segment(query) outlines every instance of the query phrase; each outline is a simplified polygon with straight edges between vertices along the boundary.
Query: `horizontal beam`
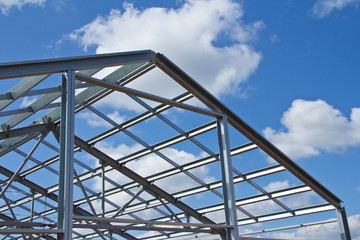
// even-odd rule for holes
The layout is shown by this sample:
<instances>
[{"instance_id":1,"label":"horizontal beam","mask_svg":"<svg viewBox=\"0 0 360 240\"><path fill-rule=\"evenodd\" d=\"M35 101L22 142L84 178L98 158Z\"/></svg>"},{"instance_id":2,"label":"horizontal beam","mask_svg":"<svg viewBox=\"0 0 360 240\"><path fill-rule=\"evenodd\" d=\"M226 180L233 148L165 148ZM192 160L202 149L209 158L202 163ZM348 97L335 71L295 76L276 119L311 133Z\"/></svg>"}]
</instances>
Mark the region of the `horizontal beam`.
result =
<instances>
[{"instance_id":1,"label":"horizontal beam","mask_svg":"<svg viewBox=\"0 0 360 240\"><path fill-rule=\"evenodd\" d=\"M57 229L29 229L21 228L19 229L0 229L0 234L36 234L54 234L63 233L63 230Z\"/></svg>"},{"instance_id":2,"label":"horizontal beam","mask_svg":"<svg viewBox=\"0 0 360 240\"><path fill-rule=\"evenodd\" d=\"M4 63L0 64L0 79L14 78L35 75L57 73L64 72L69 69L76 70L84 70L94 68L100 68L145 62L152 61L154 53L150 50L145 50L143 51L125 52L121 53L92 55L67 58L60 58L40 60L18 62Z\"/></svg>"},{"instance_id":3,"label":"horizontal beam","mask_svg":"<svg viewBox=\"0 0 360 240\"><path fill-rule=\"evenodd\" d=\"M101 224L73 224L74 229L75 228L84 228L99 229L103 229L116 230L114 229L121 230L134 230L145 231L172 232L190 232L205 233L214 234L216 233L212 230L208 230L195 228L186 228L164 227L144 226L123 225L112 225L104 224L99 223Z\"/></svg>"},{"instance_id":4,"label":"horizontal beam","mask_svg":"<svg viewBox=\"0 0 360 240\"><path fill-rule=\"evenodd\" d=\"M50 227L48 226L54 227L54 225L52 224L45 224L41 222L29 222L11 221L0 221L0 226L11 226L28 227Z\"/></svg>"},{"instance_id":5,"label":"horizontal beam","mask_svg":"<svg viewBox=\"0 0 360 240\"><path fill-rule=\"evenodd\" d=\"M147 93L134 89L122 86L109 82L101 80L95 78L80 74L76 74L76 79L80 81L82 81L96 85L116 91L124 93L157 102L165 104L187 110L214 117L221 117L222 115L215 112L204 109L186 104L168 99L155 95Z\"/></svg>"},{"instance_id":6,"label":"horizontal beam","mask_svg":"<svg viewBox=\"0 0 360 240\"><path fill-rule=\"evenodd\" d=\"M257 216L258 221L256 222L252 219L249 218L245 219L238 220L238 226L251 224L255 223L259 223L263 222L292 217L294 217L292 214L286 211L281 211L283 212L279 212L265 215ZM329 204L320 204L322 205L312 206L297 209L293 209L295 216L300 216L305 215L322 212L335 210L337 209L333 206Z\"/></svg>"},{"instance_id":7,"label":"horizontal beam","mask_svg":"<svg viewBox=\"0 0 360 240\"><path fill-rule=\"evenodd\" d=\"M330 220L326 221L318 222L307 223L296 225L281 227L280 228L266 229L259 231L250 232L242 234L239 235L241 236L245 236L258 234L262 234L272 232L288 230L293 229L302 228L306 227L322 225L326 224L337 223L337 220ZM259 239L258 237L257 239ZM261 239L263 239L262 237Z\"/></svg>"},{"instance_id":8,"label":"horizontal beam","mask_svg":"<svg viewBox=\"0 0 360 240\"><path fill-rule=\"evenodd\" d=\"M50 131L53 129L54 125L51 123L44 123L46 124L41 124L33 125L25 127L14 129L9 129L8 131L4 131L0 132L0 140L1 140L14 137L21 136L33 133L39 133L43 131Z\"/></svg>"},{"instance_id":9,"label":"horizontal beam","mask_svg":"<svg viewBox=\"0 0 360 240\"><path fill-rule=\"evenodd\" d=\"M0 105L0 110L2 110L15 101L26 94L27 92L48 77L48 75L42 75L38 76L34 76L25 78L8 91L3 95L1 95L0 100L1 98Z\"/></svg>"},{"instance_id":10,"label":"horizontal beam","mask_svg":"<svg viewBox=\"0 0 360 240\"><path fill-rule=\"evenodd\" d=\"M156 221L138 220L130 219L110 218L93 217L85 216L74 216L73 219L76 220L87 221L98 222L119 223L143 224L150 225L158 225L177 226L188 227L209 228L233 228L233 226L231 225L215 224L193 223L173 222Z\"/></svg>"}]
</instances>

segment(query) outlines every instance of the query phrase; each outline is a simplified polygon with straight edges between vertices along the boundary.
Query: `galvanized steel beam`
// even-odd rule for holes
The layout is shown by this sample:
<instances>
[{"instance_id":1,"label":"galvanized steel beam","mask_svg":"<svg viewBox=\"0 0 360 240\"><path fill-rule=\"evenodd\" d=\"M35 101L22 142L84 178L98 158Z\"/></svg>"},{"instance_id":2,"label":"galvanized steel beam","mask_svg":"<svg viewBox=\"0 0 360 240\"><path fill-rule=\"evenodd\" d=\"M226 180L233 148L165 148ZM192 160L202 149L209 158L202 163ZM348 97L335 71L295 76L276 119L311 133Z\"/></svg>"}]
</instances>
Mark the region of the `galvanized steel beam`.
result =
<instances>
[{"instance_id":1,"label":"galvanized steel beam","mask_svg":"<svg viewBox=\"0 0 360 240\"><path fill-rule=\"evenodd\" d=\"M0 64L0 79L12 78L35 75L66 72L70 68L74 70L82 70L96 68L101 68L122 65L147 62L152 60L154 53L150 50L143 51L129 52L110 54L102 54L87 56L64 58L47 59L43 60L4 63Z\"/></svg>"},{"instance_id":2,"label":"galvanized steel beam","mask_svg":"<svg viewBox=\"0 0 360 240\"><path fill-rule=\"evenodd\" d=\"M7 131L4 131L0 132L0 140L14 137L21 136L33 133L39 133L45 131L50 131L53 129L54 125L51 123L42 123L44 124L40 124L24 127L15 129L11 129Z\"/></svg>"},{"instance_id":3,"label":"galvanized steel beam","mask_svg":"<svg viewBox=\"0 0 360 240\"><path fill-rule=\"evenodd\" d=\"M340 234L341 240L351 240L351 237L350 230L346 214L345 208L343 207L339 209L337 209L338 223L340 231Z\"/></svg>"},{"instance_id":4,"label":"galvanized steel beam","mask_svg":"<svg viewBox=\"0 0 360 240\"><path fill-rule=\"evenodd\" d=\"M226 116L221 117L223 118L217 119L218 137L219 150L222 181L222 186L224 199L225 215L225 223L234 227L226 230L228 240L238 240L239 235L237 223L237 216L235 198L234 185L232 171L232 164L230 150L230 145L228 133L227 119Z\"/></svg>"},{"instance_id":5,"label":"galvanized steel beam","mask_svg":"<svg viewBox=\"0 0 360 240\"><path fill-rule=\"evenodd\" d=\"M156 225L163 226L161 225L170 226L192 227L203 228L220 228L218 229L225 228L233 228L233 226L231 225L212 224L198 223L191 223L177 222L161 221L139 220L134 219L114 218L95 217L85 216L79 216L75 215L74 218L76 220L80 220L96 222L120 223L141 224L152 225Z\"/></svg>"},{"instance_id":6,"label":"galvanized steel beam","mask_svg":"<svg viewBox=\"0 0 360 240\"><path fill-rule=\"evenodd\" d=\"M34 76L25 78L20 82L17 84L6 93L6 98L2 96L0 103L0 111L2 110L19 98L25 94L31 89L48 77L48 75L42 75L38 76Z\"/></svg>"},{"instance_id":7,"label":"galvanized steel beam","mask_svg":"<svg viewBox=\"0 0 360 240\"><path fill-rule=\"evenodd\" d=\"M134 89L114 84L110 82L105 81L101 81L98 79L84 75L80 74L76 74L76 79L80 81L84 81L98 86L102 86L102 87L111 89L116 91L121 92L143 98L153 101L165 104L187 110L214 117L220 117L221 115L215 112L214 112L204 109L186 104L175 101L158 96L148 93Z\"/></svg>"},{"instance_id":8,"label":"galvanized steel beam","mask_svg":"<svg viewBox=\"0 0 360 240\"><path fill-rule=\"evenodd\" d=\"M73 190L74 168L74 146L75 102L75 74L74 70L68 70L66 76L63 75L62 84L61 109L61 122L60 141L59 185L59 195L57 225L58 229L63 230L63 233L58 235L59 239L64 240L68 240L72 239L73 209Z\"/></svg>"}]
</instances>

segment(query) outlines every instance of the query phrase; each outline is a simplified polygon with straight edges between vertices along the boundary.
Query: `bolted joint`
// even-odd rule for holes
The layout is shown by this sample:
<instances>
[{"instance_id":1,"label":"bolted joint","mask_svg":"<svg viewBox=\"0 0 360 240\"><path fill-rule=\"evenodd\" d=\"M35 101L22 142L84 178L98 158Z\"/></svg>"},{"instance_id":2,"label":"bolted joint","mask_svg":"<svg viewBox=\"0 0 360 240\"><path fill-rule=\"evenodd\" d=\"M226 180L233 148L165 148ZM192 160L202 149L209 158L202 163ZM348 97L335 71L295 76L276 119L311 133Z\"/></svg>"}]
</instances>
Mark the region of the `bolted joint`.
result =
<instances>
[{"instance_id":1,"label":"bolted joint","mask_svg":"<svg viewBox=\"0 0 360 240\"><path fill-rule=\"evenodd\" d=\"M10 137L9 136L10 125L8 125L2 124L1 126L6 137Z\"/></svg>"}]
</instances>

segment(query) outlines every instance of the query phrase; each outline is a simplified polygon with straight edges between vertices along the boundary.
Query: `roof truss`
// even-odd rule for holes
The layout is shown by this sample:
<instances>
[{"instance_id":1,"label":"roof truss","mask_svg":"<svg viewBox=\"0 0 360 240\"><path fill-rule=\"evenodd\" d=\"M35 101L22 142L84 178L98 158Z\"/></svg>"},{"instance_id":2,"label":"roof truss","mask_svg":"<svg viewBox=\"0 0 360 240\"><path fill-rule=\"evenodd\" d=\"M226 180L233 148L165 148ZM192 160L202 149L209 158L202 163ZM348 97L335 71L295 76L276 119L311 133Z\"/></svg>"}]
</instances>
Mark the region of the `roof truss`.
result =
<instances>
[{"instance_id":1,"label":"roof truss","mask_svg":"<svg viewBox=\"0 0 360 240\"><path fill-rule=\"evenodd\" d=\"M312 177L162 54L147 50L142 51L0 64L0 79L10 86L8 91L0 95L0 117L2 121L0 135L0 182L0 220L0 233L13 239L37 236L48 239L94 238L103 239L158 239L201 236L218 236L224 239L242 239L241 227L266 222L273 222L289 218L295 219L307 215L334 211L338 213L342 239L351 239L341 200ZM176 96L159 95L157 91L149 92L137 83L155 68L182 89L183 93ZM119 120L109 114L110 110L99 106L114 93L121 94L144 109ZM261 151L278 163L245 170L239 169L238 157L255 151ZM268 190L264 183L279 174L292 177L298 183L275 190ZM95 117L103 122L101 131L88 127L88 131L77 129L76 123L80 121L86 122L82 116L89 118ZM124 140L127 145L137 146L131 151L110 151L108 146L115 138L120 146ZM168 167L150 167L145 175L137 165L151 158ZM287 200L299 196L310 196L319 200L310 200L304 205L293 205ZM193 152L192 159L181 162L171 152ZM214 171L219 170L206 180L196 175L201 171ZM181 179L185 183L178 186L168 185L174 179ZM167 129L165 136L157 136L155 128ZM175 121L173 117L178 115L194 121ZM262 206L272 206L270 212L258 210ZM287 227L276 227L262 232L287 229ZM313 224L328 224L333 221L322 221ZM249 192L238 190L243 185ZM32 98L32 102L26 103L26 98ZM210 144L203 139L212 139Z\"/></svg>"}]
</instances>

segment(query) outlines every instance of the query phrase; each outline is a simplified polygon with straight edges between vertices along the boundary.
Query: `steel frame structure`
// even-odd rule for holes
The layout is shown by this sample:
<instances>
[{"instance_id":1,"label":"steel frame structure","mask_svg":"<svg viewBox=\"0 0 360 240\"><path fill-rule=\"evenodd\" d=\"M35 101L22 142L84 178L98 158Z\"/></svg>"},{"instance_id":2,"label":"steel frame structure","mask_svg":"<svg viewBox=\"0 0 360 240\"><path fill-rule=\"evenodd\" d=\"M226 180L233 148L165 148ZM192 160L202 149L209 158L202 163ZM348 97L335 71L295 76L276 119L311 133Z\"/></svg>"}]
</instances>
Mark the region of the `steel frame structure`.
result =
<instances>
[{"instance_id":1,"label":"steel frame structure","mask_svg":"<svg viewBox=\"0 0 360 240\"><path fill-rule=\"evenodd\" d=\"M0 80L13 86L0 96L0 116L3 120L0 133L0 198L0 234L9 239L149 239L189 239L200 237L237 240L250 239L249 235L336 222L332 220L243 233L242 226L332 211L337 213L341 239L351 239L345 211L341 200L318 182L162 54L146 50L140 51L0 64ZM158 69L171 81L182 88L185 93L169 98L137 89L134 83L154 69ZM114 92L125 95L142 106L145 110L118 123L97 104ZM234 159L252 151L260 151L277 162L242 173ZM106 130L96 134L84 134L76 128L76 117L84 111L96 116L109 126ZM176 133L155 143L140 136L137 126L150 124L156 119ZM106 141L120 135L128 137L138 145L137 149L117 157L100 145ZM189 161L178 162L167 155L165 150L181 146L185 141L204 154ZM260 179L270 179L281 172L299 180L299 184L268 191ZM157 170L156 165L149 169L150 174L139 173L131 164L149 156L154 156L167 164L168 168ZM184 130L185 125L171 120L171 115L188 114L203 119L211 119L191 129ZM302 206L289 206L289 199L310 193L322 201L315 203L310 201ZM202 179L196 175L196 170L215 165L219 172L218 178L208 180ZM165 184L170 178L179 177L192 182L191 186L174 191ZM248 206L269 203L275 208L270 212L249 211L255 209ZM200 139L204 136L215 136L216 148L208 146ZM252 193L243 192L236 187L240 184L246 184L253 189ZM200 205L194 197L202 194L210 197ZM24 100L32 96L34 101L24 106ZM94 165L86 161L86 157L99 161ZM234 132L241 136L241 140L231 136ZM113 176L126 176L124 182Z\"/></svg>"}]
</instances>

